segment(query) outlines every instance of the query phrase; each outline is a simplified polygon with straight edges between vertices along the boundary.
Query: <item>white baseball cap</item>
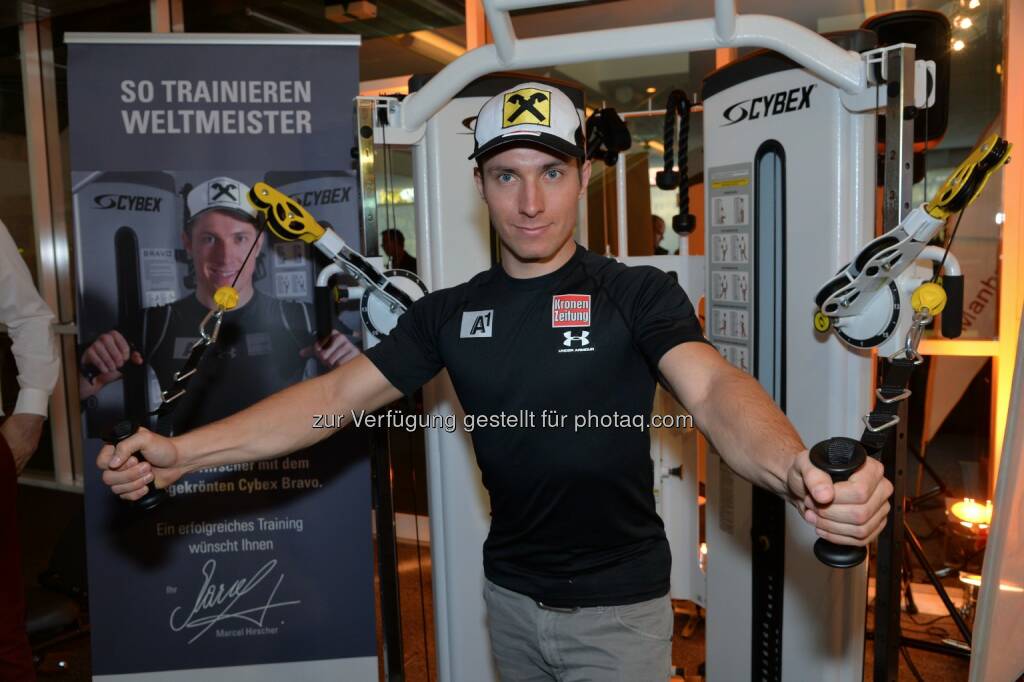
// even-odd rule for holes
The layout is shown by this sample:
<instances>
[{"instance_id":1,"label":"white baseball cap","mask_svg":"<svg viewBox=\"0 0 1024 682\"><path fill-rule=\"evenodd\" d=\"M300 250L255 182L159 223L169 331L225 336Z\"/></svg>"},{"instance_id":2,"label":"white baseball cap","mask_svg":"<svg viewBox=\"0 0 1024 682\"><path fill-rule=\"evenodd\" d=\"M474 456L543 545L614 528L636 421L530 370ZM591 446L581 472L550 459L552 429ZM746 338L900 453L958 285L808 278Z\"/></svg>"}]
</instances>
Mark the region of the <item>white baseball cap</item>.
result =
<instances>
[{"instance_id":1,"label":"white baseball cap","mask_svg":"<svg viewBox=\"0 0 1024 682\"><path fill-rule=\"evenodd\" d=\"M583 123L577 110L568 96L554 85L535 82L526 82L515 86L491 98L483 105L476 119L474 153L468 158L473 159L507 145L520 144L525 141L544 146L566 155L576 157L582 161L585 157L585 136Z\"/></svg>"},{"instance_id":2,"label":"white baseball cap","mask_svg":"<svg viewBox=\"0 0 1024 682\"><path fill-rule=\"evenodd\" d=\"M247 196L250 190L249 186L232 178L220 176L210 179L196 186L189 191L186 198L187 216L186 220L191 221L203 212L213 209L225 210L238 214L242 219L253 220L257 217L256 210L248 201Z\"/></svg>"}]
</instances>

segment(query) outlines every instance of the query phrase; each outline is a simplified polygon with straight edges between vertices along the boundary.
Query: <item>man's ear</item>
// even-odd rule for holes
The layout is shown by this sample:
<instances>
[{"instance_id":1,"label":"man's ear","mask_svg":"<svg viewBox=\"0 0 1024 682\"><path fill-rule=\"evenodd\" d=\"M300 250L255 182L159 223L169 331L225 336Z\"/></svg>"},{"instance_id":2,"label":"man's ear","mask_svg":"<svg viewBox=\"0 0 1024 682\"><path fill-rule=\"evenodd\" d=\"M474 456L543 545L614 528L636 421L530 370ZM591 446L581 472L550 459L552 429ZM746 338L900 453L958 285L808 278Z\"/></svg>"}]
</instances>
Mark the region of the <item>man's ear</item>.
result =
<instances>
[{"instance_id":1,"label":"man's ear","mask_svg":"<svg viewBox=\"0 0 1024 682\"><path fill-rule=\"evenodd\" d=\"M582 198L588 187L591 175L592 168L591 163L589 159L584 161L580 167L580 181L581 185L579 197Z\"/></svg>"},{"instance_id":2,"label":"man's ear","mask_svg":"<svg viewBox=\"0 0 1024 682\"><path fill-rule=\"evenodd\" d=\"M484 181L482 172L478 164L474 169L473 173L474 177L474 181L480 198L486 202L484 191L483 183Z\"/></svg>"}]
</instances>

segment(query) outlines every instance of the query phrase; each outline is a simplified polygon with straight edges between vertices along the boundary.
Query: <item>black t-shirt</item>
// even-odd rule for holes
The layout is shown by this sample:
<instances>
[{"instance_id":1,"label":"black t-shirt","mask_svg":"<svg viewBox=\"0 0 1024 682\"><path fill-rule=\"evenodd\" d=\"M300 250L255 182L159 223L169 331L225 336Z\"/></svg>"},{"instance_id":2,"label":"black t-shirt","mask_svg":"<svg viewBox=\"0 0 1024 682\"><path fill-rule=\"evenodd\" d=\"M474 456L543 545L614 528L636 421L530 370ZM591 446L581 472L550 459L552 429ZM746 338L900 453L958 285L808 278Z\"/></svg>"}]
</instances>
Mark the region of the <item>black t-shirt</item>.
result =
<instances>
[{"instance_id":1,"label":"black t-shirt","mask_svg":"<svg viewBox=\"0 0 1024 682\"><path fill-rule=\"evenodd\" d=\"M659 360L666 351L683 342L705 340L689 299L672 277L653 267L628 267L577 246L573 257L555 272L531 279L513 279L498 265L458 286L434 292L417 301L400 319L394 331L365 354L395 387L408 395L446 366L467 415L534 414L533 426L474 428L472 438L484 483L491 496L492 521L484 549L485 574L493 582L553 606L590 606L634 603L667 593L671 561L662 523L655 509L647 418L652 410ZM601 427L599 417L642 419L642 427ZM564 423L545 427L541 414L547 409L566 416ZM597 417L577 430L576 415L588 420L588 413Z\"/></svg>"},{"instance_id":2,"label":"black t-shirt","mask_svg":"<svg viewBox=\"0 0 1024 682\"><path fill-rule=\"evenodd\" d=\"M301 349L311 344L314 338L311 314L303 303L278 300L256 290L247 304L238 309L225 312L216 344L206 350L198 369L173 411L159 420L157 430L165 435L182 433L233 414L278 391L303 379L308 360L299 356ZM199 325L209 311L195 296L189 296L172 304L145 309L143 356L154 371L163 390L173 385L173 374L181 369L193 344L199 337Z\"/></svg>"}]
</instances>

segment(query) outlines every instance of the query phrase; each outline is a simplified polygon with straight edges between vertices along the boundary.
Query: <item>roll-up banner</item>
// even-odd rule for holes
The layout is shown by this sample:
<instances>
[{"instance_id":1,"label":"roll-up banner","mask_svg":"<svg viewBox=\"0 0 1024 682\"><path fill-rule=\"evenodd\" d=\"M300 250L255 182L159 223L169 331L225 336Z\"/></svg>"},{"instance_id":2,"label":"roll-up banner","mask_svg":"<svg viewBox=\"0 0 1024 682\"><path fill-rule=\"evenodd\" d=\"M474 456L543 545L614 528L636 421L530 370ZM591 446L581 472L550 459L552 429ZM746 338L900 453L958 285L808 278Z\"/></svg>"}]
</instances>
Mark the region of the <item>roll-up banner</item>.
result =
<instances>
[{"instance_id":1,"label":"roll-up banner","mask_svg":"<svg viewBox=\"0 0 1024 682\"><path fill-rule=\"evenodd\" d=\"M359 246L357 186L353 161L353 99L358 93L358 37L129 34L69 34L68 76L71 160L76 244L87 541L94 680L377 680L378 672L374 600L369 459L365 432L346 430L286 458L198 471L177 481L163 505L144 513L110 493L93 465L106 430L126 416L164 435L180 434L239 411L269 395L327 369L310 348L319 334L345 335L360 346L358 312L340 313L329 330L317 330L313 299L318 263L305 243L279 241L260 229L245 195L252 183L266 181L286 192L353 245ZM216 343L209 347L187 389L169 415L151 415L197 340L215 290L234 281L244 305L225 314ZM111 369L110 345L131 350L132 358L117 371ZM310 413L309 428L334 421Z\"/></svg>"}]
</instances>

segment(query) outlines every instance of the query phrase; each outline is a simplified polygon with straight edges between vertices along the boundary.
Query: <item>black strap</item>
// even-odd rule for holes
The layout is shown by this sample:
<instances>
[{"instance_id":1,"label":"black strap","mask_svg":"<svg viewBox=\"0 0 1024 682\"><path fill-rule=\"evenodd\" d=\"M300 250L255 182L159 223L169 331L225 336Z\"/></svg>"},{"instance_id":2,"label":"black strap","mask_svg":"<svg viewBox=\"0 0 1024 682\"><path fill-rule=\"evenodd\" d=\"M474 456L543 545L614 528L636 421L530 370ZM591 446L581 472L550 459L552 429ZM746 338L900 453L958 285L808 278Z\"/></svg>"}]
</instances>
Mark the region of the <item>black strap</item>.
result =
<instances>
[{"instance_id":1,"label":"black strap","mask_svg":"<svg viewBox=\"0 0 1024 682\"><path fill-rule=\"evenodd\" d=\"M196 372L200 362L207 349L211 344L200 338L193 346L184 364L175 375L175 380L171 387L164 391L160 405L149 415L162 416L170 413L176 406L176 400L186 392L189 383Z\"/></svg>"},{"instance_id":2,"label":"black strap","mask_svg":"<svg viewBox=\"0 0 1024 682\"><path fill-rule=\"evenodd\" d=\"M906 397L898 398L907 388L916 365L913 360L906 358L886 359L881 386L880 384L874 408L867 417L867 423L875 429L891 422L895 423L900 404ZM887 439L889 427L876 432L866 427L860 439L870 455L877 458Z\"/></svg>"}]
</instances>

